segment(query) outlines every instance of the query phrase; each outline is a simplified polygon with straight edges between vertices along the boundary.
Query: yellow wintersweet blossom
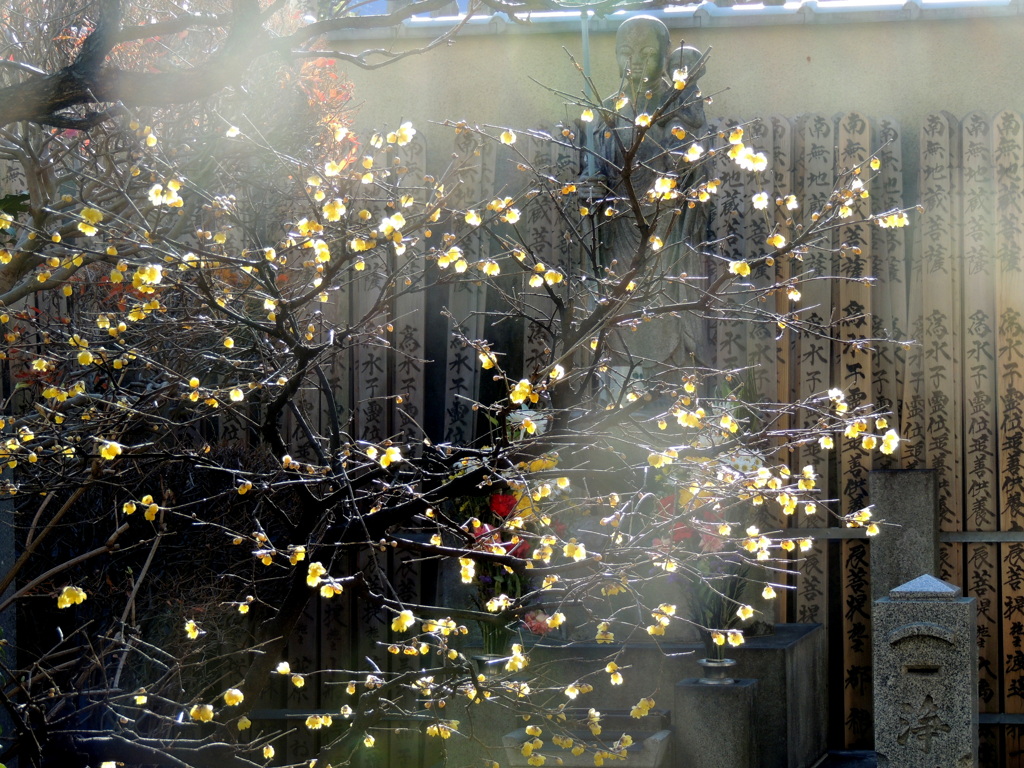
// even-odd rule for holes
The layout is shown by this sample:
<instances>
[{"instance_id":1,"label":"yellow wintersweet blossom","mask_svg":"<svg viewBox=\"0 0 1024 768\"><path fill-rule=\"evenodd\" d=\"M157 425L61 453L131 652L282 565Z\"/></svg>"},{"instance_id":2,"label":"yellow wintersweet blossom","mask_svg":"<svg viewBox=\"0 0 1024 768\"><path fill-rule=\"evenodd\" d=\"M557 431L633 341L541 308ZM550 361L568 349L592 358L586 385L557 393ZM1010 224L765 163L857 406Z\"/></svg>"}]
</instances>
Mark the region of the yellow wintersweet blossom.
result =
<instances>
[{"instance_id":1,"label":"yellow wintersweet blossom","mask_svg":"<svg viewBox=\"0 0 1024 768\"><path fill-rule=\"evenodd\" d=\"M516 404L521 404L528 400L533 403L539 402L539 395L533 389L532 384L526 379L521 379L511 391L509 395L510 401Z\"/></svg>"},{"instance_id":2,"label":"yellow wintersweet blossom","mask_svg":"<svg viewBox=\"0 0 1024 768\"><path fill-rule=\"evenodd\" d=\"M672 74L672 78L674 89L679 90L683 90L686 88L688 75L688 70L687 66L682 68L673 70Z\"/></svg>"},{"instance_id":3,"label":"yellow wintersweet blossom","mask_svg":"<svg viewBox=\"0 0 1024 768\"><path fill-rule=\"evenodd\" d=\"M383 455L380 456L379 462L382 467L387 468L392 464L396 464L403 461L403 457L399 448L392 446L387 448Z\"/></svg>"},{"instance_id":4,"label":"yellow wintersweet blossom","mask_svg":"<svg viewBox=\"0 0 1024 768\"><path fill-rule=\"evenodd\" d=\"M481 366L484 370L488 370L492 368L497 364L497 360L494 354L488 350L483 350L478 354L478 358L481 364Z\"/></svg>"},{"instance_id":5,"label":"yellow wintersweet blossom","mask_svg":"<svg viewBox=\"0 0 1024 768\"><path fill-rule=\"evenodd\" d=\"M507 129L500 134L500 139L501 143L507 145L511 145L515 143L517 139L516 134L512 131Z\"/></svg>"},{"instance_id":6,"label":"yellow wintersweet blossom","mask_svg":"<svg viewBox=\"0 0 1024 768\"><path fill-rule=\"evenodd\" d=\"M522 430L531 435L535 434L537 429L536 423L532 419L528 417L524 417L522 420L520 425Z\"/></svg>"},{"instance_id":7,"label":"yellow wintersweet blossom","mask_svg":"<svg viewBox=\"0 0 1024 768\"><path fill-rule=\"evenodd\" d=\"M223 695L224 700L226 705L231 706L236 706L241 704L244 699L244 695L242 691L236 688L229 688Z\"/></svg>"},{"instance_id":8,"label":"yellow wintersweet blossom","mask_svg":"<svg viewBox=\"0 0 1024 768\"><path fill-rule=\"evenodd\" d=\"M687 150L683 157L684 161L692 163L699 159L704 152L703 147L693 142Z\"/></svg>"},{"instance_id":9,"label":"yellow wintersweet blossom","mask_svg":"<svg viewBox=\"0 0 1024 768\"><path fill-rule=\"evenodd\" d=\"M883 454L890 455L895 451L899 444L900 438L894 429L890 429L883 435L881 448L880 449Z\"/></svg>"},{"instance_id":10,"label":"yellow wintersweet blossom","mask_svg":"<svg viewBox=\"0 0 1024 768\"><path fill-rule=\"evenodd\" d=\"M631 717L638 719L646 717L655 705L655 701L648 697L642 699L632 708L630 713Z\"/></svg>"},{"instance_id":11,"label":"yellow wintersweet blossom","mask_svg":"<svg viewBox=\"0 0 1024 768\"><path fill-rule=\"evenodd\" d=\"M582 122L592 122L594 118L594 113L592 109L587 108L582 111L580 118Z\"/></svg>"},{"instance_id":12,"label":"yellow wintersweet blossom","mask_svg":"<svg viewBox=\"0 0 1024 768\"><path fill-rule=\"evenodd\" d=\"M754 612L752 607L748 605L742 605L737 609L736 614L740 619L745 621L750 619L753 616Z\"/></svg>"},{"instance_id":13,"label":"yellow wintersweet blossom","mask_svg":"<svg viewBox=\"0 0 1024 768\"><path fill-rule=\"evenodd\" d=\"M755 210L763 210L767 209L769 200L767 193L762 191L762 192L755 194L752 199L752 204Z\"/></svg>"},{"instance_id":14,"label":"yellow wintersweet blossom","mask_svg":"<svg viewBox=\"0 0 1024 768\"><path fill-rule=\"evenodd\" d=\"M470 558L460 558L460 574L462 583L472 583L475 573L475 562Z\"/></svg>"},{"instance_id":15,"label":"yellow wintersweet blossom","mask_svg":"<svg viewBox=\"0 0 1024 768\"><path fill-rule=\"evenodd\" d=\"M103 216L102 212L94 208L86 207L79 213L83 221L77 224L77 228L84 234L91 237L97 234L98 229L95 225L99 223L103 220Z\"/></svg>"},{"instance_id":16,"label":"yellow wintersweet blossom","mask_svg":"<svg viewBox=\"0 0 1024 768\"><path fill-rule=\"evenodd\" d=\"M201 633L201 631L197 623L193 620L190 619L185 622L184 631L189 639L194 640L198 638Z\"/></svg>"},{"instance_id":17,"label":"yellow wintersweet blossom","mask_svg":"<svg viewBox=\"0 0 1024 768\"><path fill-rule=\"evenodd\" d=\"M328 572L321 562L310 562L307 567L307 578L306 576L307 585L314 588L320 585L323 576Z\"/></svg>"},{"instance_id":18,"label":"yellow wintersweet blossom","mask_svg":"<svg viewBox=\"0 0 1024 768\"><path fill-rule=\"evenodd\" d=\"M458 727L458 721L450 721L446 723L437 723L429 725L426 730L427 735L436 737L438 736L443 739L449 739L452 733L452 729Z\"/></svg>"},{"instance_id":19,"label":"yellow wintersweet blossom","mask_svg":"<svg viewBox=\"0 0 1024 768\"><path fill-rule=\"evenodd\" d=\"M547 625L553 628L558 628L564 623L566 616L561 612L556 612L546 617L545 622Z\"/></svg>"},{"instance_id":20,"label":"yellow wintersweet blossom","mask_svg":"<svg viewBox=\"0 0 1024 768\"><path fill-rule=\"evenodd\" d=\"M506 671L517 672L529 665L529 659L524 654L522 645L518 643L514 643L511 648L512 654L510 658L506 661L505 667Z\"/></svg>"},{"instance_id":21,"label":"yellow wintersweet blossom","mask_svg":"<svg viewBox=\"0 0 1024 768\"><path fill-rule=\"evenodd\" d=\"M339 221L346 213L347 209L342 200L337 198L324 204L322 209L325 217L328 221L333 222Z\"/></svg>"},{"instance_id":22,"label":"yellow wintersweet blossom","mask_svg":"<svg viewBox=\"0 0 1024 768\"><path fill-rule=\"evenodd\" d=\"M201 722L209 722L213 720L214 712L212 705L208 704L198 704L192 706L189 712L190 717L194 720Z\"/></svg>"},{"instance_id":23,"label":"yellow wintersweet blossom","mask_svg":"<svg viewBox=\"0 0 1024 768\"><path fill-rule=\"evenodd\" d=\"M116 442L103 440L100 444L100 454L103 459L112 460L122 454L122 446Z\"/></svg>"},{"instance_id":24,"label":"yellow wintersweet blossom","mask_svg":"<svg viewBox=\"0 0 1024 768\"><path fill-rule=\"evenodd\" d=\"M775 233L768 238L767 241L768 244L777 249L782 248L786 245L786 238L779 233Z\"/></svg>"},{"instance_id":25,"label":"yellow wintersweet blossom","mask_svg":"<svg viewBox=\"0 0 1024 768\"><path fill-rule=\"evenodd\" d=\"M416 623L416 619L411 610L403 610L394 618L391 624L391 629L396 632L405 632Z\"/></svg>"},{"instance_id":26,"label":"yellow wintersweet blossom","mask_svg":"<svg viewBox=\"0 0 1024 768\"><path fill-rule=\"evenodd\" d=\"M229 393L229 397L232 402L240 402L244 399L244 395L243 391L239 388L233 388Z\"/></svg>"},{"instance_id":27,"label":"yellow wintersweet blossom","mask_svg":"<svg viewBox=\"0 0 1024 768\"><path fill-rule=\"evenodd\" d=\"M475 210L471 209L465 214L465 219L466 223L472 226L478 226L483 222L480 216Z\"/></svg>"},{"instance_id":28,"label":"yellow wintersweet blossom","mask_svg":"<svg viewBox=\"0 0 1024 768\"><path fill-rule=\"evenodd\" d=\"M883 229L897 229L906 226L910 223L910 217L903 213L892 213L880 217L876 220Z\"/></svg>"},{"instance_id":29,"label":"yellow wintersweet blossom","mask_svg":"<svg viewBox=\"0 0 1024 768\"><path fill-rule=\"evenodd\" d=\"M729 630L727 638L729 644L735 647L744 643L744 637L741 631L737 630Z\"/></svg>"},{"instance_id":30,"label":"yellow wintersweet blossom","mask_svg":"<svg viewBox=\"0 0 1024 768\"><path fill-rule=\"evenodd\" d=\"M823 435L825 436L820 437L818 441L821 448L826 450L830 450L834 448L834 440L832 436L828 435Z\"/></svg>"},{"instance_id":31,"label":"yellow wintersweet blossom","mask_svg":"<svg viewBox=\"0 0 1024 768\"><path fill-rule=\"evenodd\" d=\"M158 183L152 186L148 193L148 197L151 204L155 207L163 206L174 207L183 207L183 200L176 190L180 189L180 182L173 180L168 182L166 186Z\"/></svg>"},{"instance_id":32,"label":"yellow wintersweet blossom","mask_svg":"<svg viewBox=\"0 0 1024 768\"><path fill-rule=\"evenodd\" d=\"M598 622L596 635L595 639L597 643L610 643L614 642L614 633L610 631L610 623L606 621Z\"/></svg>"},{"instance_id":33,"label":"yellow wintersweet blossom","mask_svg":"<svg viewBox=\"0 0 1024 768\"><path fill-rule=\"evenodd\" d=\"M59 609L63 609L82 603L87 597L85 591L75 586L65 586L58 597L57 604Z\"/></svg>"},{"instance_id":34,"label":"yellow wintersweet blossom","mask_svg":"<svg viewBox=\"0 0 1024 768\"><path fill-rule=\"evenodd\" d=\"M659 197L663 199L669 199L675 196L674 190L677 188L677 181L673 178L665 176L656 178L652 193L655 197Z\"/></svg>"},{"instance_id":35,"label":"yellow wintersweet blossom","mask_svg":"<svg viewBox=\"0 0 1024 768\"><path fill-rule=\"evenodd\" d=\"M587 555L585 545L579 542L575 538L571 538L563 547L563 553L565 557L570 558L577 562L585 559Z\"/></svg>"},{"instance_id":36,"label":"yellow wintersweet blossom","mask_svg":"<svg viewBox=\"0 0 1024 768\"><path fill-rule=\"evenodd\" d=\"M157 264L151 264L138 267L132 278L133 287L143 293L153 293L153 286L158 285L162 280L162 266Z\"/></svg>"},{"instance_id":37,"label":"yellow wintersweet blossom","mask_svg":"<svg viewBox=\"0 0 1024 768\"><path fill-rule=\"evenodd\" d=\"M751 272L750 265L746 261L741 260L737 261L729 261L729 273L744 277L749 276Z\"/></svg>"},{"instance_id":38,"label":"yellow wintersweet blossom","mask_svg":"<svg viewBox=\"0 0 1024 768\"><path fill-rule=\"evenodd\" d=\"M764 171L767 167L767 158L763 153L755 152L750 147L745 147L738 152L735 158L736 163L743 169L756 172ZM741 145L734 145L738 147ZM730 150L730 156L732 155Z\"/></svg>"},{"instance_id":39,"label":"yellow wintersweet blossom","mask_svg":"<svg viewBox=\"0 0 1024 768\"><path fill-rule=\"evenodd\" d=\"M667 454L659 453L651 453L648 457L648 463L655 468L660 468L673 462L673 458Z\"/></svg>"},{"instance_id":40,"label":"yellow wintersweet blossom","mask_svg":"<svg viewBox=\"0 0 1024 768\"><path fill-rule=\"evenodd\" d=\"M642 127L649 127L651 124L651 116L646 113L641 113L636 116L634 120L635 125Z\"/></svg>"},{"instance_id":41,"label":"yellow wintersweet blossom","mask_svg":"<svg viewBox=\"0 0 1024 768\"><path fill-rule=\"evenodd\" d=\"M413 126L411 122L408 121L401 124L397 131L387 134L387 141L390 143L395 143L399 146L404 146L410 143L417 131Z\"/></svg>"},{"instance_id":42,"label":"yellow wintersweet blossom","mask_svg":"<svg viewBox=\"0 0 1024 768\"><path fill-rule=\"evenodd\" d=\"M290 678L290 682L297 688L302 688L305 684L305 679L301 675L297 674L292 674Z\"/></svg>"},{"instance_id":43,"label":"yellow wintersweet blossom","mask_svg":"<svg viewBox=\"0 0 1024 768\"><path fill-rule=\"evenodd\" d=\"M273 758L275 754L275 748L269 744L263 747L262 753L264 758L268 760Z\"/></svg>"},{"instance_id":44,"label":"yellow wintersweet blossom","mask_svg":"<svg viewBox=\"0 0 1024 768\"><path fill-rule=\"evenodd\" d=\"M288 675L291 671L289 662L283 661L276 666L275 671L277 674L284 675Z\"/></svg>"}]
</instances>

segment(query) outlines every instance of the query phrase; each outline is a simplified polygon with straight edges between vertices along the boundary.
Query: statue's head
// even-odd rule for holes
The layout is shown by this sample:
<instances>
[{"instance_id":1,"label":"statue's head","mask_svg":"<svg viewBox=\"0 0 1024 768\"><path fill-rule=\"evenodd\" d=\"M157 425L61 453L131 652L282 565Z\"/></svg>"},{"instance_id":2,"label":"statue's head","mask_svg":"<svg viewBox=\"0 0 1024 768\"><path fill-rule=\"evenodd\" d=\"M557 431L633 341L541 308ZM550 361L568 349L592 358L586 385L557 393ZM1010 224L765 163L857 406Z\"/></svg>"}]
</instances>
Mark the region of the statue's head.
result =
<instances>
[{"instance_id":1,"label":"statue's head","mask_svg":"<svg viewBox=\"0 0 1024 768\"><path fill-rule=\"evenodd\" d=\"M706 66L701 62L703 55L699 50L691 46L681 45L674 50L668 57L666 71L670 73L677 69L686 69L688 73L687 81L693 83L705 74Z\"/></svg>"},{"instance_id":2,"label":"statue's head","mask_svg":"<svg viewBox=\"0 0 1024 768\"><path fill-rule=\"evenodd\" d=\"M670 41L670 36L667 28L663 22L653 17L640 15L628 19L619 26L616 37L616 55L621 77L628 80L634 91L650 88L665 72L665 63Z\"/></svg>"}]
</instances>

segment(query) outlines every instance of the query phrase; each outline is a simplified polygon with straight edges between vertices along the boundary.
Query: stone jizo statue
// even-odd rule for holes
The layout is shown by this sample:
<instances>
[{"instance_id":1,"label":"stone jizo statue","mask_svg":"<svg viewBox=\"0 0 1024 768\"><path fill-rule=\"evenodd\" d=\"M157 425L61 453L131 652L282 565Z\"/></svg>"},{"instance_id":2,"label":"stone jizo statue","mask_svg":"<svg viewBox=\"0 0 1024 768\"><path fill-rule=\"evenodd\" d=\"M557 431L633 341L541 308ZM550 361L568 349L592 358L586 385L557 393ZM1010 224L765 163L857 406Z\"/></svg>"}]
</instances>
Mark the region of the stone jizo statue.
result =
<instances>
[{"instance_id":1,"label":"stone jizo statue","mask_svg":"<svg viewBox=\"0 0 1024 768\"><path fill-rule=\"evenodd\" d=\"M617 263L620 272L640 248L640 233L632 215L621 215L629 210L626 180L623 175L624 153L638 136L637 116L654 115L664 106L664 113L650 124L635 156L629 182L642 204L643 215L654 215L655 204L646 197L659 177L670 176L677 180L677 189L684 192L707 179L704 169L683 160L692 143L706 135L708 127L696 82L703 73L700 51L683 45L670 52L670 34L662 21L648 16L635 16L621 23L616 36L616 57L620 74L620 91L607 99L604 105L615 117L611 124L595 121L592 165L594 171L580 189L590 201L598 234L597 261L601 268ZM642 324L636 332L622 332L621 357L642 358L645 376L655 376L664 365L686 365L701 361L706 335L702 319L690 312L678 316L664 315ZM680 198L669 204L662 202L657 235L665 245L650 257L656 258L655 272L678 278L685 273L695 286L704 269L699 246L706 240L707 218L704 205L689 208L685 199ZM698 297L698 289L667 281L657 302L661 304L685 301ZM685 90L677 90L672 78L676 70L687 71ZM621 214L609 220L603 213L610 207ZM629 103L621 106L623 96ZM675 206L677 214L668 212Z\"/></svg>"}]
</instances>

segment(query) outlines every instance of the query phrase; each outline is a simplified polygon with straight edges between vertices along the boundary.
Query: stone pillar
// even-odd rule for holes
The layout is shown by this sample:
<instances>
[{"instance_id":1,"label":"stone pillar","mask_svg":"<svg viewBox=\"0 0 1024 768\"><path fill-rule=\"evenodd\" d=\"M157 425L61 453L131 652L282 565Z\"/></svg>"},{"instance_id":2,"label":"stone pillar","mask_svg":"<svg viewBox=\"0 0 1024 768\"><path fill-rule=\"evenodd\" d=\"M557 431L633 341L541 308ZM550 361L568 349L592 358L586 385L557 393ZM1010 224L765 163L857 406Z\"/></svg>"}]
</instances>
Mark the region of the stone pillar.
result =
<instances>
[{"instance_id":1,"label":"stone pillar","mask_svg":"<svg viewBox=\"0 0 1024 768\"><path fill-rule=\"evenodd\" d=\"M873 614L874 735L879 768L978 768L978 687L976 599L962 597L960 588L924 574L890 591L889 597L874 601Z\"/></svg>"},{"instance_id":2,"label":"stone pillar","mask_svg":"<svg viewBox=\"0 0 1024 768\"><path fill-rule=\"evenodd\" d=\"M871 540L870 559L872 600L882 599L894 588L922 574L939 574L939 533L937 475L936 470L874 470L869 473L869 495L874 508L874 518L900 527L883 527L883 534Z\"/></svg>"},{"instance_id":3,"label":"stone pillar","mask_svg":"<svg viewBox=\"0 0 1024 768\"><path fill-rule=\"evenodd\" d=\"M709 685L701 683L699 678L687 678L676 684L673 711L673 765L688 768L760 768L758 746L756 738L755 702L758 680L738 679L728 685Z\"/></svg>"}]
</instances>

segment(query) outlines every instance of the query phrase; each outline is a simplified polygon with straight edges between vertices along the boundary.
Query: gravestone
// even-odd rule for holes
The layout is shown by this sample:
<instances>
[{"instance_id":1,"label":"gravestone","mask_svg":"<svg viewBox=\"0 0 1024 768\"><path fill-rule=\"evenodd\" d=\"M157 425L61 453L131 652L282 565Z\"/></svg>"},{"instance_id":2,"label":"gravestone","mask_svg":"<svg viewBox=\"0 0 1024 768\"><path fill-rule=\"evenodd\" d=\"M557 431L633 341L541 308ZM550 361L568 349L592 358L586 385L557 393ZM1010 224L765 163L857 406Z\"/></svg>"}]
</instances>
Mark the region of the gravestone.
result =
<instances>
[{"instance_id":1,"label":"gravestone","mask_svg":"<svg viewBox=\"0 0 1024 768\"><path fill-rule=\"evenodd\" d=\"M978 761L978 688L976 599L962 597L961 589L929 575L923 575L891 590L888 597L874 601L873 619L875 746L879 768L976 768Z\"/></svg>"},{"instance_id":2,"label":"gravestone","mask_svg":"<svg viewBox=\"0 0 1024 768\"><path fill-rule=\"evenodd\" d=\"M872 540L870 550L871 585L873 601L885 597L891 589L924 573L935 575L939 573L938 476L936 470L874 470L869 473L869 492L876 519L896 526L885 528L885 535Z\"/></svg>"}]
</instances>

